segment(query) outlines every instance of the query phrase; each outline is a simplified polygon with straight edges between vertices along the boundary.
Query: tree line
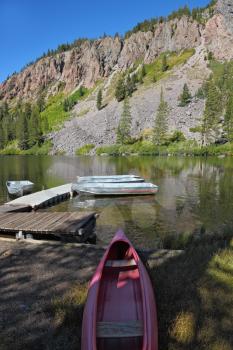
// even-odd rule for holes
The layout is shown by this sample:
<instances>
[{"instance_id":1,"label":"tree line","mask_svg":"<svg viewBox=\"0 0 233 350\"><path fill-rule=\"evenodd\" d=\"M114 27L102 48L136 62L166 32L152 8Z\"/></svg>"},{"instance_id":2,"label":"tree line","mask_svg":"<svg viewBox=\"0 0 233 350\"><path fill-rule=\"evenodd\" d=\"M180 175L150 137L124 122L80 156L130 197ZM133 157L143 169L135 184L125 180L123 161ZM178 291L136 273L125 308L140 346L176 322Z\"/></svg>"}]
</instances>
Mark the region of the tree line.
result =
<instances>
[{"instance_id":1,"label":"tree line","mask_svg":"<svg viewBox=\"0 0 233 350\"><path fill-rule=\"evenodd\" d=\"M38 103L35 104L18 102L14 108L9 108L8 104L7 102L3 102L0 107L0 149L2 149L8 145L11 142L16 140L18 143L18 148L22 150L26 150L36 145L40 146L44 141L43 133L42 129L45 131L48 130L48 123L47 119L44 119L42 128L42 124L40 114L42 106L42 100L38 100Z\"/></svg>"},{"instance_id":2,"label":"tree line","mask_svg":"<svg viewBox=\"0 0 233 350\"><path fill-rule=\"evenodd\" d=\"M207 12L208 10L208 16L212 16L214 11L214 7L217 1L218 0L211 0L209 4L207 6L194 8L191 11L188 6L184 5L186 6L181 7L177 10L172 12L171 14L166 17L155 17L149 20L146 20L142 22L140 22L134 27L130 30L125 33L125 37L126 39L130 37L131 35L141 31L145 32L150 31L154 32L159 24L170 20L179 19L184 16L187 16L199 22L203 22L203 14Z\"/></svg>"}]
</instances>

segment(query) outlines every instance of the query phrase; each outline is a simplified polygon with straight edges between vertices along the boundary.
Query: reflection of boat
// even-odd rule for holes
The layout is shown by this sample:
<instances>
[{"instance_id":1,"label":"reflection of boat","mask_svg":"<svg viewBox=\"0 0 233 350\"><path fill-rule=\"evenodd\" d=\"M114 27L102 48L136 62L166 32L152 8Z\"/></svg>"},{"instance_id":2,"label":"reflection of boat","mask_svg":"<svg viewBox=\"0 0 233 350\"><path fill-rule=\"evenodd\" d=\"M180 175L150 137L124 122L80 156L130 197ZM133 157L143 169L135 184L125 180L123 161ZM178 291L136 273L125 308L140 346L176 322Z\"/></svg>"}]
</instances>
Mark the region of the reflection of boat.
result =
<instances>
[{"instance_id":1,"label":"reflection of boat","mask_svg":"<svg viewBox=\"0 0 233 350\"><path fill-rule=\"evenodd\" d=\"M94 195L99 195L103 196L108 195L148 195L157 193L158 189L159 188L155 185L150 183L74 183L76 184L72 184L72 190L73 192L82 193L86 193Z\"/></svg>"},{"instance_id":2,"label":"reflection of boat","mask_svg":"<svg viewBox=\"0 0 233 350\"><path fill-rule=\"evenodd\" d=\"M154 295L150 280L147 272L137 253L122 231L119 231L115 236L99 264L90 284L84 312L82 330L82 350L105 349L128 349L141 350L143 349L158 350L157 337L157 324L156 309Z\"/></svg>"},{"instance_id":3,"label":"reflection of boat","mask_svg":"<svg viewBox=\"0 0 233 350\"><path fill-rule=\"evenodd\" d=\"M113 175L109 176L91 176L77 177L77 182L80 183L87 182L108 183L119 183L138 182L142 182L146 181L142 178L138 176L132 175Z\"/></svg>"},{"instance_id":4,"label":"reflection of boat","mask_svg":"<svg viewBox=\"0 0 233 350\"><path fill-rule=\"evenodd\" d=\"M6 184L8 192L11 195L17 196L21 196L25 194L30 193L32 190L34 185L31 181L25 180L23 181L7 181Z\"/></svg>"}]
</instances>

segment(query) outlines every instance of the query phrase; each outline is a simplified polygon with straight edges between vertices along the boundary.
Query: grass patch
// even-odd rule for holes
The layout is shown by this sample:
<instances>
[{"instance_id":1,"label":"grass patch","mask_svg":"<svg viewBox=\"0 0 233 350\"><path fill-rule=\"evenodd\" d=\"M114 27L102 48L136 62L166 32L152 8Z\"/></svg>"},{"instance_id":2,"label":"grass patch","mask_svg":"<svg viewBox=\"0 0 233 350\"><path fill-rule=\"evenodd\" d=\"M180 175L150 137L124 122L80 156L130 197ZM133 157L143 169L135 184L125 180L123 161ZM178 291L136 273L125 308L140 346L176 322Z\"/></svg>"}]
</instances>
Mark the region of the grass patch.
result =
<instances>
[{"instance_id":1,"label":"grass patch","mask_svg":"<svg viewBox=\"0 0 233 350\"><path fill-rule=\"evenodd\" d=\"M75 151L75 153L77 156L84 155L88 155L93 148L95 148L95 145L93 144L87 144L79 148Z\"/></svg>"},{"instance_id":2,"label":"grass patch","mask_svg":"<svg viewBox=\"0 0 233 350\"><path fill-rule=\"evenodd\" d=\"M87 295L87 284L77 284L62 297L53 299L51 305L51 311L53 318L53 325L55 329L54 340L52 347L55 346L55 349L60 349L64 348L64 346L70 349L81 349L81 339L82 319L83 311Z\"/></svg>"},{"instance_id":3,"label":"grass patch","mask_svg":"<svg viewBox=\"0 0 233 350\"><path fill-rule=\"evenodd\" d=\"M90 110L89 107L88 109L84 109L79 112L76 116L78 117L82 117L86 115Z\"/></svg>"},{"instance_id":4,"label":"grass patch","mask_svg":"<svg viewBox=\"0 0 233 350\"><path fill-rule=\"evenodd\" d=\"M229 246L229 242L219 241L211 244L202 242L197 245L192 245L181 254L152 269L151 275L157 298L159 333L159 349L182 350L197 350L201 349L210 350L228 350L232 349L233 336L232 338L233 288L232 278L233 270L233 251L232 246Z\"/></svg>"},{"instance_id":5,"label":"grass patch","mask_svg":"<svg viewBox=\"0 0 233 350\"><path fill-rule=\"evenodd\" d=\"M68 119L70 115L69 107L66 111L65 103L72 109L74 105L80 101L85 99L92 92L89 89L82 87L69 96L65 96L62 92L54 96L49 97L46 106L45 110L41 114L42 128L43 133L47 133L49 131L55 130L60 128L64 121ZM44 129L46 124L45 120L47 120L49 130Z\"/></svg>"},{"instance_id":6,"label":"grass patch","mask_svg":"<svg viewBox=\"0 0 233 350\"><path fill-rule=\"evenodd\" d=\"M63 105L64 99L64 94L62 93L57 94L57 95L49 97L45 110L42 113L41 111L42 129L45 124L45 119L47 119L48 123L49 131L56 129L58 129L69 116L68 112L64 111ZM43 130L43 134L47 132L47 130Z\"/></svg>"},{"instance_id":7,"label":"grass patch","mask_svg":"<svg viewBox=\"0 0 233 350\"><path fill-rule=\"evenodd\" d=\"M192 57L195 52L195 49L189 49L183 51L179 54L175 52L167 53L167 58L168 70L164 72L162 70L162 62L164 54L161 54L154 62L150 64L146 64L145 67L146 76L144 78L144 82L145 84L149 84L153 82L156 82L163 78L168 74L171 69L178 65L180 65L186 63L189 58Z\"/></svg>"}]
</instances>

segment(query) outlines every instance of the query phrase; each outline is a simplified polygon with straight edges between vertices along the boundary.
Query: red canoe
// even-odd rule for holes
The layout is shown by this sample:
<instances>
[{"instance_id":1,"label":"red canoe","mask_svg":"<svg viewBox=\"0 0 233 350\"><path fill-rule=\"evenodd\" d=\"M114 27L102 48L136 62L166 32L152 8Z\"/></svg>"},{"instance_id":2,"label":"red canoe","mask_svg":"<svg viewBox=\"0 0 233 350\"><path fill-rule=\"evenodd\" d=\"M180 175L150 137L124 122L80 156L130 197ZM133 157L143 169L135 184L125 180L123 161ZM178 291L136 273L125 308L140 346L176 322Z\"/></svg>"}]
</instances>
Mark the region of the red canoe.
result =
<instances>
[{"instance_id":1,"label":"red canoe","mask_svg":"<svg viewBox=\"0 0 233 350\"><path fill-rule=\"evenodd\" d=\"M92 279L89 287L88 296L84 312L82 332L82 350L158 350L157 316L154 295L148 274L143 264L134 248L122 231L116 232L116 234L102 258Z\"/></svg>"}]
</instances>

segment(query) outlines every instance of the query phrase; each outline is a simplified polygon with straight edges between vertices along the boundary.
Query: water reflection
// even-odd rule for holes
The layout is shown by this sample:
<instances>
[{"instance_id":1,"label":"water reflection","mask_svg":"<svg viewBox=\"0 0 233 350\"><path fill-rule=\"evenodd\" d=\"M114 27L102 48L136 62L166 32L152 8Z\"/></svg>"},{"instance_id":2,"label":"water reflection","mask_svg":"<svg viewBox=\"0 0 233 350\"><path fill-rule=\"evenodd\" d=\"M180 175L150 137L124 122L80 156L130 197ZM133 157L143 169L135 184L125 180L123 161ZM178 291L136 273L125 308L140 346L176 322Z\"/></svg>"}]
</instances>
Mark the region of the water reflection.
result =
<instances>
[{"instance_id":1,"label":"water reflection","mask_svg":"<svg viewBox=\"0 0 233 350\"><path fill-rule=\"evenodd\" d=\"M108 242L119 227L123 228L133 242L140 246L149 247L167 246L175 241L179 243L176 247L180 247L191 237L202 235L231 233L233 226L233 179L232 175L233 165L233 159L203 158L174 158L140 157L35 157L9 156L11 157L0 157L0 202L4 202L7 197L5 182L9 179L28 179L34 182L37 190L54 186L68 182L75 181L77 175L133 174L139 175L159 186L159 193L155 196L106 198L78 197L50 209L58 211L97 211L100 215L97 224L97 234L101 241Z\"/></svg>"}]
</instances>

